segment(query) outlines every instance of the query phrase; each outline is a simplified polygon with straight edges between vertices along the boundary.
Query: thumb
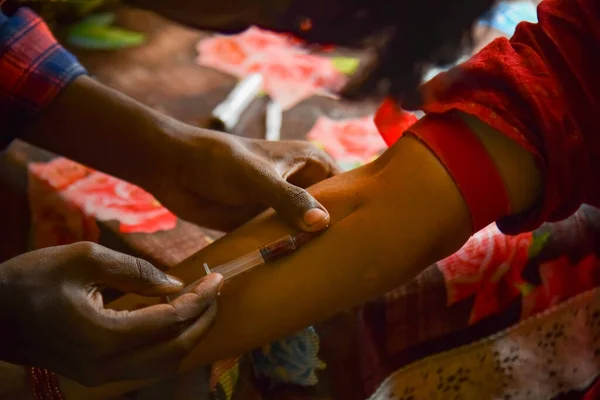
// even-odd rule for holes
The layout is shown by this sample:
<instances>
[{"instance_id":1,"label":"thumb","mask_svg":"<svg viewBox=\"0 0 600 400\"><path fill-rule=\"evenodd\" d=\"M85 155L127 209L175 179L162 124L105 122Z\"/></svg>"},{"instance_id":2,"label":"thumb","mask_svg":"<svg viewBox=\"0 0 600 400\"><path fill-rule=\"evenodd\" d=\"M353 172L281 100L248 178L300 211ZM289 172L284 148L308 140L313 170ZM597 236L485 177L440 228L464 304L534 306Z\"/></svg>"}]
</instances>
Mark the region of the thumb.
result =
<instances>
[{"instance_id":1,"label":"thumb","mask_svg":"<svg viewBox=\"0 0 600 400\"><path fill-rule=\"evenodd\" d=\"M260 194L261 200L264 205L274 208L279 215L292 225L304 231L311 232L319 231L326 228L329 224L330 220L329 214L325 208L305 190L288 182L279 176L274 174L270 179L262 179L260 182Z\"/></svg>"},{"instance_id":2,"label":"thumb","mask_svg":"<svg viewBox=\"0 0 600 400\"><path fill-rule=\"evenodd\" d=\"M175 293L183 288L183 283L177 279L166 274L155 267L150 263L142 259L106 249L106 252L100 257L96 257L95 268L92 268L95 282L114 289L127 293L133 293L145 296L160 296Z\"/></svg>"}]
</instances>

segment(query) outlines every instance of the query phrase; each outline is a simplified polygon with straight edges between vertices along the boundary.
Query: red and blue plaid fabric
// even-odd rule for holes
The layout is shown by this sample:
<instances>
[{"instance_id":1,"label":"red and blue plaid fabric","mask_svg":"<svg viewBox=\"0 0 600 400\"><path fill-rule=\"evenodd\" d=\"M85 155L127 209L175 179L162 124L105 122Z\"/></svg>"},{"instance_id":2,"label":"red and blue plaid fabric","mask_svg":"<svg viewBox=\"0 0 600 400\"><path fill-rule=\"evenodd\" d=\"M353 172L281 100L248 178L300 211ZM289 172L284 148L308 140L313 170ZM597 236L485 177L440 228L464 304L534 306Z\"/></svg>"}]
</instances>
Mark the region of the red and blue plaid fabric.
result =
<instances>
[{"instance_id":1,"label":"red and blue plaid fabric","mask_svg":"<svg viewBox=\"0 0 600 400\"><path fill-rule=\"evenodd\" d=\"M32 11L26 8L20 8L10 18L0 11L0 148L4 147L17 137L20 131L38 115L61 91L65 87L77 77L86 73L75 57L59 45L43 20Z\"/></svg>"}]
</instances>

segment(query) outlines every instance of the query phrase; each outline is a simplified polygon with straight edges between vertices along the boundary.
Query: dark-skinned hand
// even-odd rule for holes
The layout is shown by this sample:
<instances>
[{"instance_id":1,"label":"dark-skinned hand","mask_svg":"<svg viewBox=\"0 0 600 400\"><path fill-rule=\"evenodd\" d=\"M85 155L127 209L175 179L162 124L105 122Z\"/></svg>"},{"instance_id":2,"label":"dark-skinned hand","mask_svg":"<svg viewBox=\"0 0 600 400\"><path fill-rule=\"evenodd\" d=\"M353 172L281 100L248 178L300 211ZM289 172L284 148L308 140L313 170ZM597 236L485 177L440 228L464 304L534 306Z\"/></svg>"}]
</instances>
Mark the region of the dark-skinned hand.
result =
<instances>
[{"instance_id":1,"label":"dark-skinned hand","mask_svg":"<svg viewBox=\"0 0 600 400\"><path fill-rule=\"evenodd\" d=\"M43 367L86 385L98 385L113 381L162 377L176 373L180 362L208 330L216 314L216 297L223 276L212 274L203 279L194 290L179 297L169 303L155 305L133 311L117 311L105 308L100 290L104 288L113 288L128 293L134 293L146 296L163 296L178 292L182 287L182 283L165 274L144 260L116 252L92 243L83 242L30 252L0 264L0 320L2 324L0 350L0 359L17 364Z\"/></svg>"}]
</instances>

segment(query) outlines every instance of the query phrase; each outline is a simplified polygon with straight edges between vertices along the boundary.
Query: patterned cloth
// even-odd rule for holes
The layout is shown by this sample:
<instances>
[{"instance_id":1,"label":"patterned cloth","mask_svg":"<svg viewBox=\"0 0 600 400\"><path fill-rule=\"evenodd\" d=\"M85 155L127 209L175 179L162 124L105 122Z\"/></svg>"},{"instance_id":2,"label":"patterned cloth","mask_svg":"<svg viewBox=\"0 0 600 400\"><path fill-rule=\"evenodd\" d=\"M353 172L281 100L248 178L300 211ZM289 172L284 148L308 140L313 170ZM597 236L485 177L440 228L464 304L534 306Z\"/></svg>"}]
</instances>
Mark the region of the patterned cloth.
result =
<instances>
[{"instance_id":1,"label":"patterned cloth","mask_svg":"<svg viewBox=\"0 0 600 400\"><path fill-rule=\"evenodd\" d=\"M582 393L597 379L600 361L600 288L596 288L559 305L547 312L531 318L504 331L468 345L426 358L398 371L388 378L370 400L404 399L420 400L453 399L499 399L522 400L557 399L569 392L568 399L581 398ZM596 398L591 391L587 398Z\"/></svg>"},{"instance_id":2,"label":"patterned cloth","mask_svg":"<svg viewBox=\"0 0 600 400\"><path fill-rule=\"evenodd\" d=\"M325 364L318 358L319 346L319 338L313 327L310 327L286 339L276 341L253 351L251 355L255 372L258 377L268 378L272 385L284 383L285 384L294 384L300 386L315 386L318 382L316 372L325 368Z\"/></svg>"},{"instance_id":3,"label":"patterned cloth","mask_svg":"<svg viewBox=\"0 0 600 400\"><path fill-rule=\"evenodd\" d=\"M517 326L542 326L535 322L544 319L543 326L550 329L563 319L561 306L583 293L600 288L600 210L584 205L577 213L562 222L545 224L534 232L513 236L505 236L493 225L474 236L460 251L430 267L412 282L387 294L383 299L366 305L359 311L363 322L360 328L360 353L363 390L368 397L384 382L374 398L381 399L380 394L392 391L402 398L406 383L413 382L413 371L426 374L422 364L436 370L444 365L477 364L476 354L511 341L525 331ZM585 334L595 335L594 342L571 336L557 348L562 358L552 365L566 374L554 374L550 364L541 360L537 343L530 334L518 343L518 352L535 358L537 364L529 366L528 375L540 377L540 385L509 381L510 390L525 389L520 398L560 398L561 389L578 391L577 399L585 394L589 384L600 375L600 363L585 364L598 353L597 321L574 320ZM475 385L460 392L468 398L488 399L483 395L493 382L501 382L505 377L502 370L489 370L489 364L481 365L486 368L488 386ZM574 376L564 368L574 363L580 355L582 359L581 367ZM570 342L580 340L579 353L573 353L568 346ZM550 391L552 397L536 396L536 390ZM439 398L420 394L410 392L416 398ZM472 390L479 391L473 398L467 396ZM512 394L509 390L495 399ZM545 355L554 354L550 347ZM328 338L322 337L326 346Z\"/></svg>"},{"instance_id":4,"label":"patterned cloth","mask_svg":"<svg viewBox=\"0 0 600 400\"><path fill-rule=\"evenodd\" d=\"M29 9L20 8L10 19L0 11L0 126L2 126L0 137L0 148L6 147L18 134L21 129L29 123L73 80L86 72L73 56L58 44L45 23Z\"/></svg>"}]
</instances>

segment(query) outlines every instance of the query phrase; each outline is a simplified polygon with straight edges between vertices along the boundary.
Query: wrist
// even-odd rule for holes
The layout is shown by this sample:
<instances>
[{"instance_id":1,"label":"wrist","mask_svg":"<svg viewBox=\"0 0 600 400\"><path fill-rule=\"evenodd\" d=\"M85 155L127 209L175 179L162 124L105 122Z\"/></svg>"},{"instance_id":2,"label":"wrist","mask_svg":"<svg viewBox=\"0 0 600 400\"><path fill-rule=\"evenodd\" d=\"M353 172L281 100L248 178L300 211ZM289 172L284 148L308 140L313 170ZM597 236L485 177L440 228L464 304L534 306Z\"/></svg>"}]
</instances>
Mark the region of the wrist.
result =
<instances>
[{"instance_id":1,"label":"wrist","mask_svg":"<svg viewBox=\"0 0 600 400\"><path fill-rule=\"evenodd\" d=\"M150 164L141 169L139 177L134 178L133 183L156 195L170 188L186 175L184 171L189 170L190 162L204 173L193 178L198 180L205 179L210 174L208 168L211 163L209 159L214 152L215 132L196 128L172 119L159 118L154 126L157 131L155 135L155 145L150 144L146 151L146 158Z\"/></svg>"}]
</instances>

